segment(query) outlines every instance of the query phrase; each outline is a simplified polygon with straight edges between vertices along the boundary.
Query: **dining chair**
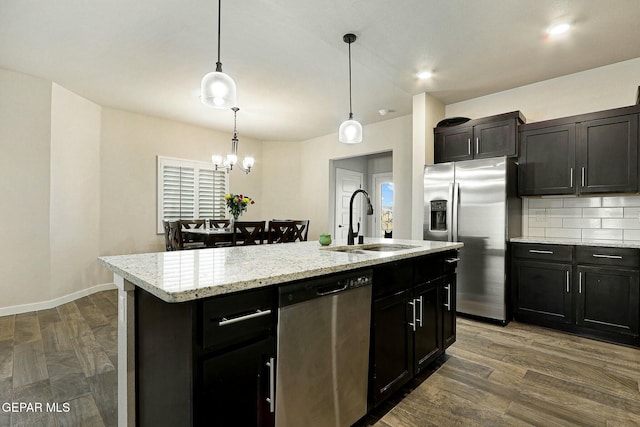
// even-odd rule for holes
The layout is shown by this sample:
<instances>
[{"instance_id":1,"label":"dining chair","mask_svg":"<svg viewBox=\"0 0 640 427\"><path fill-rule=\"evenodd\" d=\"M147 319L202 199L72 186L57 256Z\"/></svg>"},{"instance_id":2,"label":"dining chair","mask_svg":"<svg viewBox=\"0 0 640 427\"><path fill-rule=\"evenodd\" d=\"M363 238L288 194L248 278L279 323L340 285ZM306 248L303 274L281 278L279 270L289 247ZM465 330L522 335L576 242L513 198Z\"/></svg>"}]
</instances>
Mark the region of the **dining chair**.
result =
<instances>
[{"instance_id":1,"label":"dining chair","mask_svg":"<svg viewBox=\"0 0 640 427\"><path fill-rule=\"evenodd\" d=\"M205 224L205 219L187 219L185 220L179 220L181 225L181 229L193 229L204 228ZM198 238L198 237L191 234L183 234L183 241L190 243L194 243L203 241Z\"/></svg>"},{"instance_id":2,"label":"dining chair","mask_svg":"<svg viewBox=\"0 0 640 427\"><path fill-rule=\"evenodd\" d=\"M216 228L217 229L221 228L225 228L229 227L230 221L228 220L221 220L211 219L210 222L212 228Z\"/></svg>"},{"instance_id":3,"label":"dining chair","mask_svg":"<svg viewBox=\"0 0 640 427\"><path fill-rule=\"evenodd\" d=\"M234 246L239 245L249 245L262 244L264 240L265 221L234 221L234 230L232 243Z\"/></svg>"},{"instance_id":4,"label":"dining chair","mask_svg":"<svg viewBox=\"0 0 640 427\"><path fill-rule=\"evenodd\" d=\"M293 231L292 229L293 235L292 240L293 242L298 241L307 241L309 225L309 220L293 220Z\"/></svg>"},{"instance_id":5,"label":"dining chair","mask_svg":"<svg viewBox=\"0 0 640 427\"><path fill-rule=\"evenodd\" d=\"M281 221L273 220L269 221L268 236L268 243L283 243L292 242L294 225L294 221Z\"/></svg>"},{"instance_id":6,"label":"dining chair","mask_svg":"<svg viewBox=\"0 0 640 427\"><path fill-rule=\"evenodd\" d=\"M169 239L171 244L172 250L199 249L207 247L203 242L191 242L185 241L182 232L182 221L178 220L179 221L169 221Z\"/></svg>"},{"instance_id":7,"label":"dining chair","mask_svg":"<svg viewBox=\"0 0 640 427\"><path fill-rule=\"evenodd\" d=\"M174 250L171 242L170 235L170 229L169 222L170 221L162 220L165 242L165 249L166 251L170 251Z\"/></svg>"}]
</instances>

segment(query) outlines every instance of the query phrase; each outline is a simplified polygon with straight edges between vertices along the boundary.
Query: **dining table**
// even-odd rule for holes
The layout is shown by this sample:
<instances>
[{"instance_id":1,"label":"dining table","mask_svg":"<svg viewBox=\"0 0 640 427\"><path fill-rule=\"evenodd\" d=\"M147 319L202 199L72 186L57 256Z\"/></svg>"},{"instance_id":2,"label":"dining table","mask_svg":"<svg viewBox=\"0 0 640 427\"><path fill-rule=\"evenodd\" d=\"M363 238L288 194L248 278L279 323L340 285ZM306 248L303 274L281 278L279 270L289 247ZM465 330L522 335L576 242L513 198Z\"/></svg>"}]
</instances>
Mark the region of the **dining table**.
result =
<instances>
[{"instance_id":1,"label":"dining table","mask_svg":"<svg viewBox=\"0 0 640 427\"><path fill-rule=\"evenodd\" d=\"M191 235L194 240L202 241L206 247L227 246L232 244L234 231L231 227L226 228L183 228L181 233Z\"/></svg>"}]
</instances>

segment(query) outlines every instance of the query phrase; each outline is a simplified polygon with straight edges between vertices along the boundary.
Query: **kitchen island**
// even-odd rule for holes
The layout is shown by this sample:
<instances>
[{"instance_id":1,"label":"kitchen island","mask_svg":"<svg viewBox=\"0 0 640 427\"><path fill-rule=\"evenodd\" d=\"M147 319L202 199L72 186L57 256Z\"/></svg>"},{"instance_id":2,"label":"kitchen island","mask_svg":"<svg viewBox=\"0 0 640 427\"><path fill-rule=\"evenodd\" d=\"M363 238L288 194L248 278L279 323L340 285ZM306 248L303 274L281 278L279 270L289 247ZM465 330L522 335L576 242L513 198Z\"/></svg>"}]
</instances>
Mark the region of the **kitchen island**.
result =
<instances>
[{"instance_id":1,"label":"kitchen island","mask_svg":"<svg viewBox=\"0 0 640 427\"><path fill-rule=\"evenodd\" d=\"M200 350L184 351L188 356L188 362L204 357L205 349L216 349L218 336L207 338L206 331L209 326L195 325L201 318L194 314L213 309L217 304L232 296L252 295L256 291L268 292L287 283L323 277L339 273L371 268L385 267L384 275L393 274L396 264L404 269L406 263L440 256L445 253L455 253L463 244L457 243L387 239L367 239L366 244L347 248L336 244L323 248L316 242L307 242L246 247L236 247L101 257L100 262L114 272L114 281L119 290L118 371L118 397L119 425L136 425L136 385L136 378L148 376L151 365L145 366L146 372L140 372L141 355L136 356L136 349L144 347L145 351L155 346L169 358L173 357L168 349L150 341L154 334L162 334L162 330L153 332L154 326L167 319L166 315L137 319L136 307L143 303L175 311L198 304L199 309L185 309L179 317L187 330L180 336L172 337L189 345L196 340L191 335L206 336L199 341ZM183 419L184 424L195 424L192 414ZM259 319L264 319L266 311L258 311ZM384 246L370 247L377 244L391 245L386 251ZM166 330L167 337L176 331ZM150 375L160 376L163 372L155 372ZM185 396L188 401L198 396ZM191 365L183 368L191 370ZM157 401L159 407L163 402Z\"/></svg>"}]
</instances>

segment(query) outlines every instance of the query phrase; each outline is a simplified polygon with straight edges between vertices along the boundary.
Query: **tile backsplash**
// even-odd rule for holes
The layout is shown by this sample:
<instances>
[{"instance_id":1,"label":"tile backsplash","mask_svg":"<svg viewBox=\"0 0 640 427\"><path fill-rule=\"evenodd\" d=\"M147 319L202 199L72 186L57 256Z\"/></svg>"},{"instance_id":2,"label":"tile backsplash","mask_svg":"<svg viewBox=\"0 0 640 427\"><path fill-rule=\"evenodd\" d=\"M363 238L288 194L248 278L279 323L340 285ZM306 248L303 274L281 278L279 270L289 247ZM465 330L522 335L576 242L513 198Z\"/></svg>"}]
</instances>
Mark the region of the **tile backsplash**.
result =
<instances>
[{"instance_id":1,"label":"tile backsplash","mask_svg":"<svg viewBox=\"0 0 640 427\"><path fill-rule=\"evenodd\" d=\"M568 238L584 240L597 240L640 241L640 196L625 196L578 197L522 198L523 236L555 238Z\"/></svg>"}]
</instances>

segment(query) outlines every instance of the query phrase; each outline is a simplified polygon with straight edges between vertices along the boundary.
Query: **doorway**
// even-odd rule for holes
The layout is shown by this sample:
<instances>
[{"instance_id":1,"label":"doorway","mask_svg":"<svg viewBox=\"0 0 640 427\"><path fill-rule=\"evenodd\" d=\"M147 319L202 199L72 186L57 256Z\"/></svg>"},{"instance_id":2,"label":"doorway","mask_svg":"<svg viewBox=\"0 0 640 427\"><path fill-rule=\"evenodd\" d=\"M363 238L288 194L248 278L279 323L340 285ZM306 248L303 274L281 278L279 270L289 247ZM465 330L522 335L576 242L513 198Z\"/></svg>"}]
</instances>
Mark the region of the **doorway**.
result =
<instances>
[{"instance_id":1,"label":"doorway","mask_svg":"<svg viewBox=\"0 0 640 427\"><path fill-rule=\"evenodd\" d=\"M335 191L335 221L334 236L338 239L347 240L349 220L349 207L351 195L358 189L363 188L364 173L338 168L336 168ZM362 224L362 219L361 215L362 209L362 203L354 201L353 212L353 224L354 232L356 232L356 224Z\"/></svg>"},{"instance_id":2,"label":"doorway","mask_svg":"<svg viewBox=\"0 0 640 427\"><path fill-rule=\"evenodd\" d=\"M391 238L393 229L393 208L394 194L393 173L378 173L372 175L373 182L371 195L374 203L373 236L378 237Z\"/></svg>"}]
</instances>

